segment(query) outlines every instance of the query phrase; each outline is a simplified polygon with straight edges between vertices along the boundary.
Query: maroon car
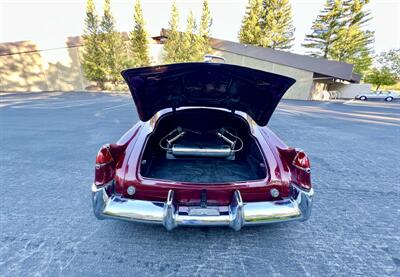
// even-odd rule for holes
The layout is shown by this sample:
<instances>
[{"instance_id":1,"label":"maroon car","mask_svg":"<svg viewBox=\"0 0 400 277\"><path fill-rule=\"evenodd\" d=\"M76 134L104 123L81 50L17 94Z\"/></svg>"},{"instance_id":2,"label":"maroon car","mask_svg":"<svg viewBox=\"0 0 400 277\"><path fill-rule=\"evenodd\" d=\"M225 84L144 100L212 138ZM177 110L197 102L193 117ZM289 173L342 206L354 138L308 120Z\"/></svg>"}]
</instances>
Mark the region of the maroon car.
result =
<instances>
[{"instance_id":1,"label":"maroon car","mask_svg":"<svg viewBox=\"0 0 400 277\"><path fill-rule=\"evenodd\" d=\"M128 85L141 121L134 125L117 143L104 145L99 151L96 159L95 180L92 188L94 213L98 219L110 218L160 224L169 230L179 226L228 226L239 231L243 226L297 220L306 220L310 216L314 191L311 185L309 159L303 151L286 146L266 125L283 95L295 81L291 78L240 66L214 63L182 63L125 70L122 74Z\"/></svg>"}]
</instances>

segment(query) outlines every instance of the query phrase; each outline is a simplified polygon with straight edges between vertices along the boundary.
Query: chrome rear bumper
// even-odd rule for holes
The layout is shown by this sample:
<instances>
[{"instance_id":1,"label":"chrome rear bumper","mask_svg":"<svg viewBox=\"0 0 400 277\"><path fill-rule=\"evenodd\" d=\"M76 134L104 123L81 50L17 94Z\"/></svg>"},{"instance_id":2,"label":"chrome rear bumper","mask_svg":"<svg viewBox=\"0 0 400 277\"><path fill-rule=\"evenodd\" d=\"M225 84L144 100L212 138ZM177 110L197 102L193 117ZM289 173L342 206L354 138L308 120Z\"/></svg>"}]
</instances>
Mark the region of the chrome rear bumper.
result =
<instances>
[{"instance_id":1,"label":"chrome rear bumper","mask_svg":"<svg viewBox=\"0 0 400 277\"><path fill-rule=\"evenodd\" d=\"M174 191L170 190L168 196L167 202L155 202L129 199L107 193L107 186L103 187L99 188L93 185L92 190L93 209L95 216L99 219L111 218L125 220L152 223L163 224L168 231L178 226L229 226L235 230L239 230L246 225L254 225L298 220L303 221L308 219L311 213L313 197L314 193L313 189L306 191L301 189L294 185L291 185L291 197L282 200L272 201L243 203L240 192L236 190L233 195L230 205L226 206L207 206L206 208L187 206L176 206L174 203ZM112 182L108 186L113 186Z\"/></svg>"}]
</instances>

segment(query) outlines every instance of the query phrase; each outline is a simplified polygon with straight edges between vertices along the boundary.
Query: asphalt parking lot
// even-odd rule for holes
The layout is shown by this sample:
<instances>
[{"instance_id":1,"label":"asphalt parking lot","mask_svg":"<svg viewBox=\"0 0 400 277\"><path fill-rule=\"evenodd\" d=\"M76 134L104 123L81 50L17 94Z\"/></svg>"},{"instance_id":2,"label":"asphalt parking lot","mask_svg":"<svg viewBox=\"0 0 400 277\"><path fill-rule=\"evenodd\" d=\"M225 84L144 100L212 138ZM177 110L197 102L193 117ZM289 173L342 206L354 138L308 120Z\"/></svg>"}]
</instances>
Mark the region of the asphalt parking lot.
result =
<instances>
[{"instance_id":1,"label":"asphalt parking lot","mask_svg":"<svg viewBox=\"0 0 400 277\"><path fill-rule=\"evenodd\" d=\"M2 94L0 105L1 142L0 155L0 238L0 276L111 276L186 276L190 275L217 276L400 276L400 103L362 102L354 101L330 103L324 102L283 101L271 120L270 126L287 144L304 149L311 157L313 182L316 193L312 216L308 222L297 222L245 228L238 232L225 228L179 228L169 233L161 227L111 220L98 221L92 214L90 194L95 155L102 144L116 141L138 119L130 96L95 93L33 93L29 94Z\"/></svg>"}]
</instances>

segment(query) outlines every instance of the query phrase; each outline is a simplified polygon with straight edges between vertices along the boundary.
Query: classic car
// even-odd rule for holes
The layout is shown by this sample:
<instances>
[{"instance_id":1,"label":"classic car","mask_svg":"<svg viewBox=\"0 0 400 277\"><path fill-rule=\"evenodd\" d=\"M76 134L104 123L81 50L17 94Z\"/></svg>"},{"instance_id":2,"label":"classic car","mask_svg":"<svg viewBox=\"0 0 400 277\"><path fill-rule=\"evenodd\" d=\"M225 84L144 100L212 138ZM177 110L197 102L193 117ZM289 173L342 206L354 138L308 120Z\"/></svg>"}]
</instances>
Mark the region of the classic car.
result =
<instances>
[{"instance_id":1,"label":"classic car","mask_svg":"<svg viewBox=\"0 0 400 277\"><path fill-rule=\"evenodd\" d=\"M355 99L361 100L363 101L377 99L384 100L390 102L394 100L395 99L399 99L400 97L398 94L388 91L381 91L377 92L372 92L359 94L355 96Z\"/></svg>"},{"instance_id":2,"label":"classic car","mask_svg":"<svg viewBox=\"0 0 400 277\"><path fill-rule=\"evenodd\" d=\"M314 193L311 183L309 158L303 150L289 147L276 136L266 125L283 95L295 81L291 78L231 64L198 62L165 65L124 70L122 75L128 85L140 119L118 142L102 146L96 157L95 178L92 188L92 195L94 214L99 219L109 218L161 224L168 230L181 226L228 226L238 231L244 226L297 220L304 221L310 217Z\"/></svg>"}]
</instances>

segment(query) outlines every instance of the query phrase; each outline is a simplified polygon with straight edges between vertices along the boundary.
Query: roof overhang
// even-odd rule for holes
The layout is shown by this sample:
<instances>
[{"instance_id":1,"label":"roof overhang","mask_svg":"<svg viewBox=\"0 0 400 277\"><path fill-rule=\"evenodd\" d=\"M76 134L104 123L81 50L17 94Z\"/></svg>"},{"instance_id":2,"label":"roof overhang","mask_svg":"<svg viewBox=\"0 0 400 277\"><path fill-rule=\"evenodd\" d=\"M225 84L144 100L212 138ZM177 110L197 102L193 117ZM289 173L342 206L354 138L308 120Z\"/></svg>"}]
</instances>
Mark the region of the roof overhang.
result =
<instances>
[{"instance_id":1,"label":"roof overhang","mask_svg":"<svg viewBox=\"0 0 400 277\"><path fill-rule=\"evenodd\" d=\"M297 54L268 48L260 47L214 38L210 38L211 46L216 50L232 53L273 63L295 68L306 71L312 72L326 76L351 82L360 82L361 76L353 73L353 65L343 62L339 62L326 59ZM168 37L168 29L162 29L159 37L164 39Z\"/></svg>"}]
</instances>

